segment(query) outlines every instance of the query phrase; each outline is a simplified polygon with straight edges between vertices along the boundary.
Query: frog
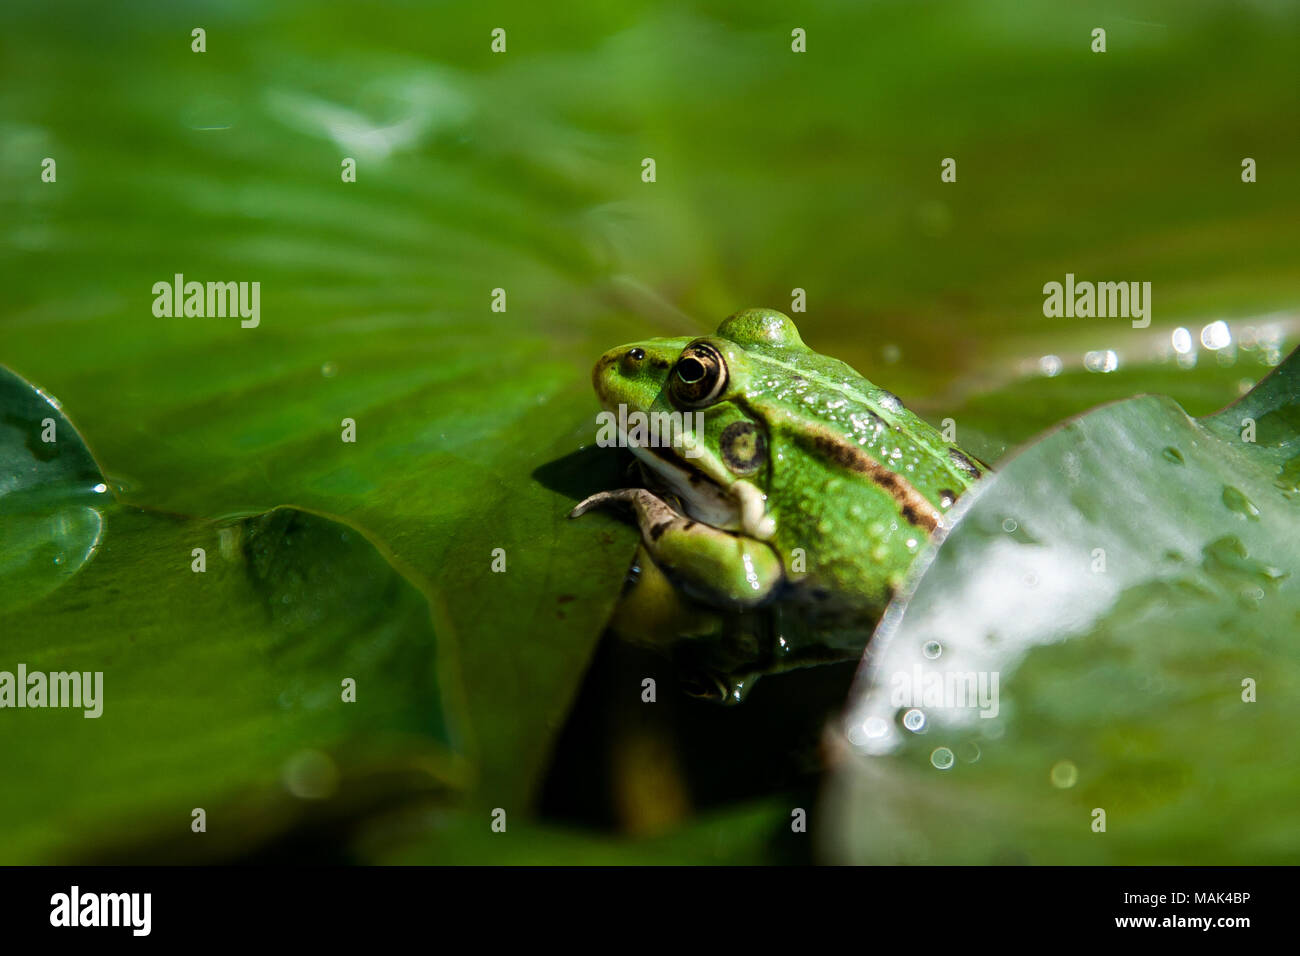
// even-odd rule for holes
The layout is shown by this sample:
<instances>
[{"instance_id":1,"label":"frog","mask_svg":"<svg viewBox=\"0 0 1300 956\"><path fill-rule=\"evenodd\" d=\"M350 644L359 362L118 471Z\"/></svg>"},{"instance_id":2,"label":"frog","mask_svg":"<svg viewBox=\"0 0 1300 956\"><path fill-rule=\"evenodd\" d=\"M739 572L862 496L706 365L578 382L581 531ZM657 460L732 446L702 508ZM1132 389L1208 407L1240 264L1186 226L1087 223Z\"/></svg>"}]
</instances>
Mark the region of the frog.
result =
<instances>
[{"instance_id":1,"label":"frog","mask_svg":"<svg viewBox=\"0 0 1300 956\"><path fill-rule=\"evenodd\" d=\"M601 354L592 371L593 388L608 420L629 421L629 412L681 423L672 441L649 441L620 424L620 443L632 453L634 482L583 498L569 513L574 519L597 509L621 511L640 531L637 552L609 625L617 636L675 659L683 691L728 705L742 702L759 678L798 668L860 658L873 630L910 571L946 524L957 500L983 478L990 466L946 439L942 433L846 363L808 348L791 317L772 308L749 308L726 317L711 336L648 338Z\"/></svg>"}]
</instances>

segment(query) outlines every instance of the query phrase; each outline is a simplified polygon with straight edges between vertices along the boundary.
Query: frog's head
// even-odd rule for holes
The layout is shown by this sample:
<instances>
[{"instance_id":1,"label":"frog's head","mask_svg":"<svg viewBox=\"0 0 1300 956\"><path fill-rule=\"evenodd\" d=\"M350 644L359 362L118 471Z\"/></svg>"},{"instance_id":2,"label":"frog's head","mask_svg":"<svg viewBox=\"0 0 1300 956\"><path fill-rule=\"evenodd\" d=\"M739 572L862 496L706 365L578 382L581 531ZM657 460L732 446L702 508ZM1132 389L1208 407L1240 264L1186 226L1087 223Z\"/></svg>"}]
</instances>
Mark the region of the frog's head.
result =
<instances>
[{"instance_id":1,"label":"frog's head","mask_svg":"<svg viewBox=\"0 0 1300 956\"><path fill-rule=\"evenodd\" d=\"M791 318L772 309L748 309L726 318L713 336L694 338L660 338L620 346L601 355L593 371L594 388L603 406L618 423L625 445L679 498L692 517L711 525L767 540L776 531L764 503L771 470L767 424L744 400L749 382L750 366L747 357L751 349L807 351Z\"/></svg>"}]
</instances>

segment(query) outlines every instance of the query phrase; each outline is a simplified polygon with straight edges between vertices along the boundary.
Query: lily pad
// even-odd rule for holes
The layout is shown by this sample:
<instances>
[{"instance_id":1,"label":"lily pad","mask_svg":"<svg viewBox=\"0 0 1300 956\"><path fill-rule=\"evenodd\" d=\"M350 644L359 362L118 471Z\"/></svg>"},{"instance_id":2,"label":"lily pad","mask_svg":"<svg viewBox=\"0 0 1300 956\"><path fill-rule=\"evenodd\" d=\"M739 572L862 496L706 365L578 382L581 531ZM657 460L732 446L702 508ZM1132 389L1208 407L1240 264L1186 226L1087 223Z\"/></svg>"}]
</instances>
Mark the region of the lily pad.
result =
<instances>
[{"instance_id":1,"label":"lily pad","mask_svg":"<svg viewBox=\"0 0 1300 956\"><path fill-rule=\"evenodd\" d=\"M1300 718L1300 570L1296 559L1300 528L1297 458L1300 453L1300 352L1295 354L1239 403L1204 419L1192 419L1169 399L1149 396L1109 405L1067 423L1011 460L968 503L908 598L892 607L869 649L845 723L844 761L827 796L839 829L823 848L830 858L866 862L991 863L1294 863L1300 856L1299 771L1282 741Z\"/></svg>"},{"instance_id":2,"label":"lily pad","mask_svg":"<svg viewBox=\"0 0 1300 956\"><path fill-rule=\"evenodd\" d=\"M122 507L111 495L72 426L43 395L0 368L0 458L4 487L5 603L0 610L0 700L5 728L0 748L7 783L0 794L0 843L4 863L75 859L138 860L150 859L221 859L247 853L308 819L348 816L364 806L449 792L466 782L457 729L445 706L443 651L428 602L356 528L290 507L216 522ZM78 567L48 559L66 546L51 529L93 511L94 541L78 553ZM52 423L58 438L49 451L30 437ZM26 538L10 534L16 504L32 510L18 513ZM196 808L205 813L205 830L192 830Z\"/></svg>"}]
</instances>

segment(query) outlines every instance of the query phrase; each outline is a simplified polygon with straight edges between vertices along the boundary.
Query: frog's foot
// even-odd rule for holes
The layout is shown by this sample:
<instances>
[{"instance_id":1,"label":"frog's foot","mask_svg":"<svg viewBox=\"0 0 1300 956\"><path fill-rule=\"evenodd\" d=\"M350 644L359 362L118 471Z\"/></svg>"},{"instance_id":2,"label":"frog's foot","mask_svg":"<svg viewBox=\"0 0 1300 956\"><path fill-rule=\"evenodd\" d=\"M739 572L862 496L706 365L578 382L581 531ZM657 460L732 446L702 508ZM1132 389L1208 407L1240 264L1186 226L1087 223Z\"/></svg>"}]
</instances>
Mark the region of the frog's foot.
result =
<instances>
[{"instance_id":1,"label":"frog's foot","mask_svg":"<svg viewBox=\"0 0 1300 956\"><path fill-rule=\"evenodd\" d=\"M592 510L604 507L623 507L631 504L633 493L643 489L629 489L609 491L603 491L589 496L574 506L568 514L569 519L578 518ZM666 503L660 502L666 507Z\"/></svg>"},{"instance_id":2,"label":"frog's foot","mask_svg":"<svg viewBox=\"0 0 1300 956\"><path fill-rule=\"evenodd\" d=\"M771 598L784 577L783 567L774 550L763 541L727 532L684 516L650 491L639 487L597 493L580 502L570 513L570 517L578 517L594 508L612 505L631 508L636 516L644 547L662 571L688 594L715 605L743 608L760 604Z\"/></svg>"}]
</instances>

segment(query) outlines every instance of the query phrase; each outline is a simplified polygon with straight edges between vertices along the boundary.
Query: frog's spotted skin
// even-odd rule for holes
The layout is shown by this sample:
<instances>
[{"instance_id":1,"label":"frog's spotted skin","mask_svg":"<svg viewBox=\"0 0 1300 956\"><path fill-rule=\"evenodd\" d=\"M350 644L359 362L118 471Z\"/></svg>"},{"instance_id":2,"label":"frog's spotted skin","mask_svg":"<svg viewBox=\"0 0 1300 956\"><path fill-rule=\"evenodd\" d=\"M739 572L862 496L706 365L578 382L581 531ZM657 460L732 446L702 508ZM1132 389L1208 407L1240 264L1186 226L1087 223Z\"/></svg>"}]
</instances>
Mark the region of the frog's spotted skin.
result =
<instances>
[{"instance_id":1,"label":"frog's spotted skin","mask_svg":"<svg viewBox=\"0 0 1300 956\"><path fill-rule=\"evenodd\" d=\"M770 605L780 607L784 621L799 609L815 629L853 632L846 648L842 634L831 639L847 655L860 648L906 571L952 504L983 472L973 458L945 442L937 431L906 409L897 396L872 384L844 363L807 348L790 318L774 310L752 309L728 317L713 336L650 340L613 349L600 358L593 373L594 388L607 411L692 413L689 422L703 420L692 458L679 447L632 448L683 522L650 536L641 520L646 555L680 592L719 615ZM774 551L772 579L753 583L759 547ZM596 495L574 512L616 499Z\"/></svg>"}]
</instances>

